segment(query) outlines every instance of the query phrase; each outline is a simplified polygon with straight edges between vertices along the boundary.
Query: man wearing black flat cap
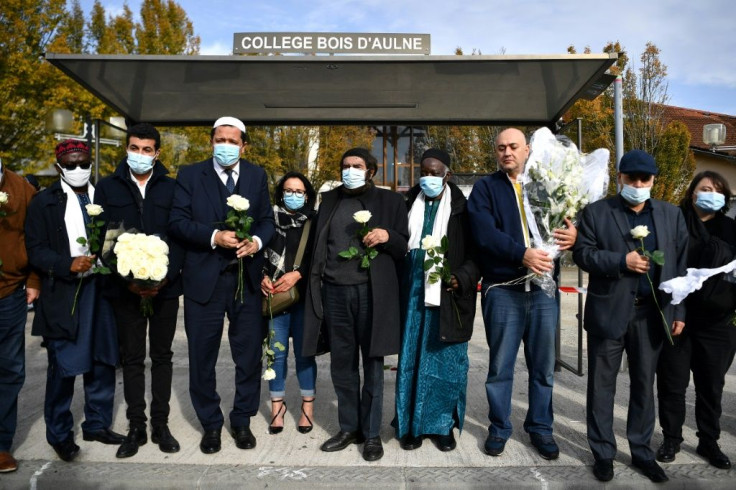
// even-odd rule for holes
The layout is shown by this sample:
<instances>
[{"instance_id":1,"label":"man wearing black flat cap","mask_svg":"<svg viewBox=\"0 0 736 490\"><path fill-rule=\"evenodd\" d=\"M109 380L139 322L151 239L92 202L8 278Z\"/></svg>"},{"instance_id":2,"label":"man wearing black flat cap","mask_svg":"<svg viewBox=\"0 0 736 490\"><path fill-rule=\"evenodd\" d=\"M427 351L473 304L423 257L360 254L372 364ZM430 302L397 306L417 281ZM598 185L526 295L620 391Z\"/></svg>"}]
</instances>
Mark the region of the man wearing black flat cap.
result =
<instances>
[{"instance_id":1,"label":"man wearing black flat cap","mask_svg":"<svg viewBox=\"0 0 736 490\"><path fill-rule=\"evenodd\" d=\"M683 305L672 305L670 296L658 290L659 283L685 274L688 234L682 212L675 206L649 197L658 170L654 158L642 150L632 150L624 155L620 162L618 177L622 189L619 195L590 204L582 212L579 219L577 240L573 250L574 261L590 275L584 317L588 346L587 431L588 441L595 460L593 471L599 481L610 481L613 477L613 460L616 454L616 444L613 429L613 410L617 375L624 350L629 360L630 391L627 424L627 433L633 465L654 482L667 481L667 476L656 462L650 444L655 422L653 387L659 352L667 340L666 327L672 335L678 335L684 327L685 312ZM656 265L641 253L642 239L645 250L652 252L656 249L664 252L664 264Z\"/></svg>"}]
</instances>

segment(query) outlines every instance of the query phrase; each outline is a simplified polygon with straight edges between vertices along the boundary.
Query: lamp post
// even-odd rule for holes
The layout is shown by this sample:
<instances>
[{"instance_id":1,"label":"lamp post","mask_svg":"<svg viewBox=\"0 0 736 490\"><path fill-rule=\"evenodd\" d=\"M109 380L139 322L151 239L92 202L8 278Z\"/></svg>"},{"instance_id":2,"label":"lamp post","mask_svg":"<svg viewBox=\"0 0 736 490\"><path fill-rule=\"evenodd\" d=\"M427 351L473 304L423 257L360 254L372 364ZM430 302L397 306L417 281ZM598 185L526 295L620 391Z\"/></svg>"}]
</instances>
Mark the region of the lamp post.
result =
<instances>
[{"instance_id":1,"label":"lamp post","mask_svg":"<svg viewBox=\"0 0 736 490\"><path fill-rule=\"evenodd\" d=\"M726 138L726 128L724 124L718 123L713 124L707 124L703 126L703 142L710 147L712 152L721 151L736 151L736 145L724 145Z\"/></svg>"},{"instance_id":2,"label":"lamp post","mask_svg":"<svg viewBox=\"0 0 736 490\"><path fill-rule=\"evenodd\" d=\"M94 144L94 160L95 174L94 178L96 183L99 178L99 162L100 144L116 146L121 146L120 140L115 138L121 138L125 136L126 129L124 117L111 117L109 122L97 118L93 119L88 116L85 116L82 134L78 135L70 134L73 129L74 116L71 111L64 109L55 109L48 114L47 121L47 129L54 133L54 139L59 140L71 139L82 141L86 141L91 148ZM108 134L111 138L96 137L102 133L100 131L103 123Z\"/></svg>"}]
</instances>

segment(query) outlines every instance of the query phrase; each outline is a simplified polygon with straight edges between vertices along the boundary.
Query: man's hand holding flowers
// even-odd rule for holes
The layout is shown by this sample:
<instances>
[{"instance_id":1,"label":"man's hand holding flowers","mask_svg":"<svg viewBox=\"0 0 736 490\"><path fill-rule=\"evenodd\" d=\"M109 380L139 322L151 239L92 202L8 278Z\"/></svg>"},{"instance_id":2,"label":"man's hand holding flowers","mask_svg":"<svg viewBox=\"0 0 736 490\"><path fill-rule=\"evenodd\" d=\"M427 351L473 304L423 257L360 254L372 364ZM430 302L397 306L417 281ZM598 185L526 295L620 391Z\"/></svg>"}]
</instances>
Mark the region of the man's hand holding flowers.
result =
<instances>
[{"instance_id":1,"label":"man's hand holding flowers","mask_svg":"<svg viewBox=\"0 0 736 490\"><path fill-rule=\"evenodd\" d=\"M571 249L575 243L577 236L577 229L569 217L565 217L564 220L565 228L559 228L554 230L553 235L555 242L558 246L560 251Z\"/></svg>"}]
</instances>

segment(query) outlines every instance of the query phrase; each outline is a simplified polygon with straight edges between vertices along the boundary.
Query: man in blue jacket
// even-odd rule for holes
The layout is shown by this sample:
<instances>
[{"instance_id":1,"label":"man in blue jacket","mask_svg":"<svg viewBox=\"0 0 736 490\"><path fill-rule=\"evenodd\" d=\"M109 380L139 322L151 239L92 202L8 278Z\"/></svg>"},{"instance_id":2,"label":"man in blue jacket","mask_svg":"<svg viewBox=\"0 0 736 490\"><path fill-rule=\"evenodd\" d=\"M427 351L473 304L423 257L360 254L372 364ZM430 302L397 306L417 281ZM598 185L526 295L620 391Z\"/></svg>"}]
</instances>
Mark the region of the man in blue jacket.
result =
<instances>
[{"instance_id":1,"label":"man in blue jacket","mask_svg":"<svg viewBox=\"0 0 736 490\"><path fill-rule=\"evenodd\" d=\"M169 265L166 277L157 287L144 288L132 281L127 281L118 276L109 278L105 290L111 301L119 327L118 334L123 372L124 390L130 427L127 437L116 453L118 458L132 457L147 440L145 407L145 364L147 341L150 346L151 370L151 439L163 452L172 453L179 451L180 447L168 428L169 405L172 379L172 342L175 334L181 286L180 271L183 260L183 250L177 242L167 237L167 226L176 182L158 158L160 153L160 134L151 124L142 123L129 128L126 139L127 157L122 160L113 174L99 181L95 195L95 202L103 207L108 229L118 228L161 237L169 246ZM141 308L141 298L151 298L153 312L148 318Z\"/></svg>"},{"instance_id":2,"label":"man in blue jacket","mask_svg":"<svg viewBox=\"0 0 736 490\"><path fill-rule=\"evenodd\" d=\"M524 425L533 445L544 459L557 459L560 451L552 435L553 412L552 403L555 357L554 347L559 307L556 299L548 296L528 279L517 285L506 285L532 273L540 274L554 269L554 261L544 250L532 248L523 201L523 191L520 180L530 150L524 134L518 129L510 128L501 132L496 138L495 149L499 171L476 182L468 201L468 210L474 238L478 247L478 263L482 276L482 309L490 357L486 388L489 405L489 434L485 442L485 452L493 457L501 455L512 432L510 419L512 388L515 362L520 343L524 341L526 362L529 372L529 407ZM569 249L575 242L576 230L568 220L568 228L554 231L560 250Z\"/></svg>"},{"instance_id":3,"label":"man in blue jacket","mask_svg":"<svg viewBox=\"0 0 736 490\"><path fill-rule=\"evenodd\" d=\"M239 449L253 449L257 441L250 429L250 418L258 412L260 398L261 348L265 333L261 313L262 295L260 289L264 257L259 251L272 239L274 231L274 215L271 207L265 170L241 158L246 144L245 125L235 117L222 117L216 121L211 132L213 158L179 169L168 229L174 237L180 239L185 249L185 258L182 270L185 324L189 347L190 394L195 411L204 430L200 448L203 453L212 454L221 450L221 430L224 420L216 387L215 367L217 362L225 314L229 318L228 336L235 366L235 394L230 420L232 435ZM225 229L224 223L228 212L227 199L231 195L240 195L249 201L248 216L254 219L250 232L252 239L239 239L235 231ZM239 279L239 259L243 259L245 295L236 298Z\"/></svg>"}]
</instances>

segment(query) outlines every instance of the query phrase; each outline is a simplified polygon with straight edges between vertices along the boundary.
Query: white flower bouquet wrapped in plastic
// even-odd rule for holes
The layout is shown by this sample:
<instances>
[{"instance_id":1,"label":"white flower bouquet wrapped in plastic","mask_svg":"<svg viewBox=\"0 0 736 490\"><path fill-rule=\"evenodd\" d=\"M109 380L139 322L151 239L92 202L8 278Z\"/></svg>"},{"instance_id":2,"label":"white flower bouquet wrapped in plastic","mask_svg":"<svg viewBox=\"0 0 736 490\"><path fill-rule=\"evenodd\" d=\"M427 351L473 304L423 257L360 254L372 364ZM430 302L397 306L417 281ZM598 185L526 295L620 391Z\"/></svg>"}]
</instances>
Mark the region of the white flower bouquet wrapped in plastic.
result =
<instances>
[{"instance_id":1,"label":"white flower bouquet wrapped in plastic","mask_svg":"<svg viewBox=\"0 0 736 490\"><path fill-rule=\"evenodd\" d=\"M553 235L554 230L565 227L565 217L574 222L579 211L586 205L603 197L607 191L609 151L605 149L599 149L589 154L582 154L575 145L566 137L553 135L549 128L541 128L533 134L530 143L531 151L521 180L525 190L525 211L531 235L532 246L545 251L553 258L557 258L560 252ZM532 281L539 286L550 296L555 296L556 285L551 272L541 275L532 274Z\"/></svg>"}]
</instances>

